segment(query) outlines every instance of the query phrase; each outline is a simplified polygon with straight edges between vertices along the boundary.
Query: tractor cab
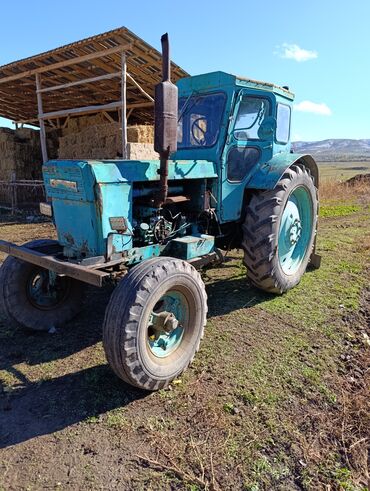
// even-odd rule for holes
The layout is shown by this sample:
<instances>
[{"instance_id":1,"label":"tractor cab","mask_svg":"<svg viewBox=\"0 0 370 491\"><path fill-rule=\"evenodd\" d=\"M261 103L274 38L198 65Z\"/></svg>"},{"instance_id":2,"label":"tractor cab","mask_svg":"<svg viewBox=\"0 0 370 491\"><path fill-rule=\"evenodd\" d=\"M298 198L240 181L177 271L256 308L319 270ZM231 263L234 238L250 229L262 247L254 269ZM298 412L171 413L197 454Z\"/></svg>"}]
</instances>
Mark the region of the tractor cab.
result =
<instances>
[{"instance_id":1,"label":"tractor cab","mask_svg":"<svg viewBox=\"0 0 370 491\"><path fill-rule=\"evenodd\" d=\"M239 220L242 210L243 196L246 186L253 188L263 188L263 179L256 179L255 184L250 185L253 178L264 172L264 168L274 155L281 153L290 153L290 135L291 107L294 96L289 90L269 83L255 81L220 72L206 74L182 79L177 82L179 90L179 118L177 138L177 152L171 157L182 160L204 159L215 162L220 176L216 193L219 206L220 221L225 222Z\"/></svg>"}]
</instances>

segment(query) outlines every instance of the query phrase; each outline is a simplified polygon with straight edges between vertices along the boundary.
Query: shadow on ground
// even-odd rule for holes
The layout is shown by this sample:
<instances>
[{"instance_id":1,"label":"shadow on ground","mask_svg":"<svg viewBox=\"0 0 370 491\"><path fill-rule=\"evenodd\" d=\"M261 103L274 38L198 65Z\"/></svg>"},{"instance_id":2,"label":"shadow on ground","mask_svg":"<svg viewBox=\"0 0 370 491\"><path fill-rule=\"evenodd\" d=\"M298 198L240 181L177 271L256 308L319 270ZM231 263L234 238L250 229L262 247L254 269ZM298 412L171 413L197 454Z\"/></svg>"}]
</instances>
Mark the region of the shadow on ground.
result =
<instances>
[{"instance_id":1,"label":"shadow on ground","mask_svg":"<svg viewBox=\"0 0 370 491\"><path fill-rule=\"evenodd\" d=\"M50 434L92 417L98 416L116 408L122 407L137 399L144 398L148 393L134 388L124 383L115 376L108 365L100 365L51 379L30 382L17 366L22 363L33 366L66 358L87 348L101 341L101 328L103 321L105 308L109 300L111 290L91 290L88 294L88 299L85 311L77 319L55 334L26 332L21 329L13 331L0 321L0 368L15 377L20 383L12 387L0 386L0 449L43 435ZM208 284L207 291L209 298L209 317L221 315L243 308L248 308L274 297L260 292L251 286L243 275L229 280L225 279Z\"/></svg>"},{"instance_id":2,"label":"shadow on ground","mask_svg":"<svg viewBox=\"0 0 370 491\"><path fill-rule=\"evenodd\" d=\"M225 315L231 312L244 308L249 308L273 299L275 295L262 292L251 285L248 281L245 275L232 279L225 278L207 285L208 305L209 308L208 317L215 317L221 315Z\"/></svg>"},{"instance_id":3,"label":"shadow on ground","mask_svg":"<svg viewBox=\"0 0 370 491\"><path fill-rule=\"evenodd\" d=\"M2 396L0 406L0 449L20 443L41 435L51 434L69 426L119 407L123 407L134 400L145 397L148 393L125 384L113 375L108 365L101 365L39 383L28 384Z\"/></svg>"}]
</instances>

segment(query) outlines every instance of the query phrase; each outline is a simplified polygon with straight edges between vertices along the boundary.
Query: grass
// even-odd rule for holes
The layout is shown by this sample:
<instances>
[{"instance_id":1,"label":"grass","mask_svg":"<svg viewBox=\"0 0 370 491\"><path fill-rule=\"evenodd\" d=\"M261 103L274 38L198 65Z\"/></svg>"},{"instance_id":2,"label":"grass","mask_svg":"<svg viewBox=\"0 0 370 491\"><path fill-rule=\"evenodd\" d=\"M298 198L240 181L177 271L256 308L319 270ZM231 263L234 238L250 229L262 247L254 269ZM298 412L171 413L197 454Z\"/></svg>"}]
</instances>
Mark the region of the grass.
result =
<instances>
[{"instance_id":1,"label":"grass","mask_svg":"<svg viewBox=\"0 0 370 491\"><path fill-rule=\"evenodd\" d=\"M111 411L107 414L106 423L109 428L114 428L122 430L122 429L127 428L129 427L131 423L129 418L125 415L124 410L120 409L122 408L118 408L116 409Z\"/></svg>"},{"instance_id":2,"label":"grass","mask_svg":"<svg viewBox=\"0 0 370 491\"><path fill-rule=\"evenodd\" d=\"M17 361L1 365L0 377L5 396L11 399L18 390L22 373L31 383L22 394L22 405L40 392L40 397L27 413L27 417L35 411L35 427L60 416L47 432L2 450L2 460L9 469L0 486L24 489L28 484L33 489L54 487L60 481L63 489L96 489L110 486L120 489L238 490L251 491L300 489L306 490L364 491L366 471L367 393L361 381L365 374L363 332L366 321L362 296L368 281L370 223L368 202L370 190L360 185L354 189L332 182L323 185L320 223L317 245L323 263L319 270L307 272L298 287L281 296L271 296L255 290L246 280L240 253L231 252L233 259L221 268L210 269L204 274L209 298L209 316L204 340L191 368L168 389L149 395L137 392L119 381L105 364L100 335L101 314L95 312L101 302L94 292L87 314L63 334L30 336L4 328L0 333L0 359ZM140 460L138 454L154 462ZM354 367L364 375L357 376ZM42 483L35 476L44 476Z\"/></svg>"},{"instance_id":3,"label":"grass","mask_svg":"<svg viewBox=\"0 0 370 491\"><path fill-rule=\"evenodd\" d=\"M337 205L322 205L320 208L320 217L326 218L335 217L347 216L357 212L360 210L360 206L356 205L339 204Z\"/></svg>"},{"instance_id":4,"label":"grass","mask_svg":"<svg viewBox=\"0 0 370 491\"><path fill-rule=\"evenodd\" d=\"M333 182L346 180L356 175L361 173L363 174L370 173L370 161L362 161L358 162L318 162L320 174L323 180L329 179Z\"/></svg>"}]
</instances>

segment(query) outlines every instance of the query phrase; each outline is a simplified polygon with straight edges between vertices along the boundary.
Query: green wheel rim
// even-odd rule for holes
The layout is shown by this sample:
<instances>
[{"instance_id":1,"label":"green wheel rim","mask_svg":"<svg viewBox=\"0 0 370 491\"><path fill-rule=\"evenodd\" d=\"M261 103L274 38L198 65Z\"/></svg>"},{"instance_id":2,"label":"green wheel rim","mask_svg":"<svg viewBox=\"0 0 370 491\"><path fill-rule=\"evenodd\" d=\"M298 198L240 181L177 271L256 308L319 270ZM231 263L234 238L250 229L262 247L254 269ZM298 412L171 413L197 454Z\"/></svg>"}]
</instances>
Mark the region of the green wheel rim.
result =
<instances>
[{"instance_id":1,"label":"green wheel rim","mask_svg":"<svg viewBox=\"0 0 370 491\"><path fill-rule=\"evenodd\" d=\"M148 328L148 344L149 350L155 357L164 358L172 354L180 345L182 341L184 333L184 329L189 318L189 308L184 294L175 290L171 290L162 296L155 306L149 317Z\"/></svg>"},{"instance_id":2,"label":"green wheel rim","mask_svg":"<svg viewBox=\"0 0 370 491\"><path fill-rule=\"evenodd\" d=\"M68 278L62 277L58 277L49 271L41 269L34 269L28 278L26 285L26 294L28 299L33 306L40 310L53 310L67 298L70 290L70 283Z\"/></svg>"},{"instance_id":3,"label":"green wheel rim","mask_svg":"<svg viewBox=\"0 0 370 491\"><path fill-rule=\"evenodd\" d=\"M297 272L305 258L308 249L312 234L313 220L313 203L311 195L309 191L306 187L300 186L293 190L289 197L284 209L279 228L278 249L278 257L281 268L286 275L292 275Z\"/></svg>"}]
</instances>

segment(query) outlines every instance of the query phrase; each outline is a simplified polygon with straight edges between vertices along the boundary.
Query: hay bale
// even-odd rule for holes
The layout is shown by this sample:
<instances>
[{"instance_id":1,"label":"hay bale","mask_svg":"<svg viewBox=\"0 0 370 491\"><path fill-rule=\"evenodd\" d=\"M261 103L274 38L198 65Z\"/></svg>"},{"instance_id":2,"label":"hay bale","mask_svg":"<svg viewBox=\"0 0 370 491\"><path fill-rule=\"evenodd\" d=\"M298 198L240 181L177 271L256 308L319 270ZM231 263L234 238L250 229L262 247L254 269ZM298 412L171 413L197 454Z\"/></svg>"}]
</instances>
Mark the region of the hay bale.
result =
<instances>
[{"instance_id":1,"label":"hay bale","mask_svg":"<svg viewBox=\"0 0 370 491\"><path fill-rule=\"evenodd\" d=\"M67 128L63 130L62 135L59 139L59 158L111 159L122 156L122 139L121 126L118 122L109 124L101 113L95 116L86 116L78 118L74 118L69 121ZM154 141L154 128L150 125L135 125L127 127L128 143L152 144ZM152 151L145 150L146 155L152 155Z\"/></svg>"},{"instance_id":2,"label":"hay bale","mask_svg":"<svg viewBox=\"0 0 370 491\"><path fill-rule=\"evenodd\" d=\"M128 126L127 131L127 136L128 142L137 143L154 143L154 127L151 125L135 125L133 126Z\"/></svg>"},{"instance_id":3,"label":"hay bale","mask_svg":"<svg viewBox=\"0 0 370 491\"><path fill-rule=\"evenodd\" d=\"M128 152L128 159L133 160L156 160L160 157L154 150L152 143L129 143L127 148Z\"/></svg>"}]
</instances>

